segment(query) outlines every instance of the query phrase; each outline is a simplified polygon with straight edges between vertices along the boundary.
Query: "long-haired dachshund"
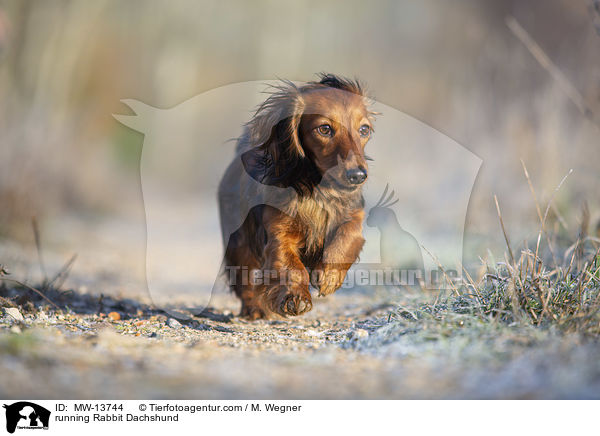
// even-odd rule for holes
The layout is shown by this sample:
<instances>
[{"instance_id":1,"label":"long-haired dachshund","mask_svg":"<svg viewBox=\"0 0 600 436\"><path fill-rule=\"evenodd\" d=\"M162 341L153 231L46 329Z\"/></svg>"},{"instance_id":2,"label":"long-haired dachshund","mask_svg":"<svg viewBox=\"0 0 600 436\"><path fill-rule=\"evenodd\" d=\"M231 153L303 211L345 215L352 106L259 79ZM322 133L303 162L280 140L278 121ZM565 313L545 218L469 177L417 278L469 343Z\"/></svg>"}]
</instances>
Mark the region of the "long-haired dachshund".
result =
<instances>
[{"instance_id":1,"label":"long-haired dachshund","mask_svg":"<svg viewBox=\"0 0 600 436\"><path fill-rule=\"evenodd\" d=\"M367 164L364 149L373 131L372 113L368 110L366 97L360 82L322 73L320 80L298 87L290 82L282 82L260 106L238 141L236 157L227 170L219 186L219 209L224 241L226 245L224 263L230 286L242 302L241 315L251 319L265 318L274 313L285 316L305 313L313 308L308 284L318 289L320 295L330 295L342 285L348 269L357 259L364 243L362 229L364 203L361 187L367 178ZM225 231L228 222L240 209L241 202L248 205L247 215L241 218L241 226L231 234Z\"/></svg>"}]
</instances>

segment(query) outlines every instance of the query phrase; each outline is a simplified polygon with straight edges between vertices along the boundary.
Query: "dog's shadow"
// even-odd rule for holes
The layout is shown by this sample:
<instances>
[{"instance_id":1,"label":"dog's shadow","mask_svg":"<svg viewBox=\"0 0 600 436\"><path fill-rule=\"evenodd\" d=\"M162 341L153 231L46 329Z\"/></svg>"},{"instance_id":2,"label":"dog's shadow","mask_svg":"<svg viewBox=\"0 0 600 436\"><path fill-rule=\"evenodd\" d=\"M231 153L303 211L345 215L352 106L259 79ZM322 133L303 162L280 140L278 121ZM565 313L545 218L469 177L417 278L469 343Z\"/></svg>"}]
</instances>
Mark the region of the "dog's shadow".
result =
<instances>
[{"instance_id":1,"label":"dog's shadow","mask_svg":"<svg viewBox=\"0 0 600 436\"><path fill-rule=\"evenodd\" d=\"M112 314L119 314L112 316L120 320L138 319L142 320L157 316L163 316L165 320L171 317L193 328L205 329L200 321L211 321L219 323L231 323L234 318L232 314L209 307L198 309L161 308L143 302L136 299L110 295L85 293L74 290L62 290L50 287L33 287L20 282L16 283L4 281L0 281L0 304L4 307L14 307L26 314L37 314L41 311L59 313L70 313L80 315L97 315L102 318Z\"/></svg>"}]
</instances>

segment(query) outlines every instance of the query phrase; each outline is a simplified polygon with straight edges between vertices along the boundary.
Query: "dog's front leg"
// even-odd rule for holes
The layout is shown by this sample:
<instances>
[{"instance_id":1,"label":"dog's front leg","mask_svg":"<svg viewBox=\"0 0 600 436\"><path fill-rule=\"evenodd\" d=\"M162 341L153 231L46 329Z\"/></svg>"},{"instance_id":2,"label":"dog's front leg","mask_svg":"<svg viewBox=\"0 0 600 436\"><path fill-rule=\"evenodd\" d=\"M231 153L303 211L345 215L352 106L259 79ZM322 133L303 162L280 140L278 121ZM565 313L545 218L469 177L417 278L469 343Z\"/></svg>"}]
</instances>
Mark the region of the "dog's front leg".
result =
<instances>
[{"instance_id":1,"label":"dog's front leg","mask_svg":"<svg viewBox=\"0 0 600 436\"><path fill-rule=\"evenodd\" d=\"M280 212L274 212L265 219L268 241L265 247L265 262L262 273L265 284L265 298L267 306L271 311L284 316L293 316L302 314L312 309L312 302L309 290L309 275L299 256L299 250L303 237L292 218Z\"/></svg>"},{"instance_id":2,"label":"dog's front leg","mask_svg":"<svg viewBox=\"0 0 600 436\"><path fill-rule=\"evenodd\" d=\"M331 294L341 287L344 281L347 272L351 265L357 260L365 241L362 235L362 224L364 216L364 210L359 210L353 215L351 219L338 227L330 243L325 247L324 251L319 280L318 279L319 294L323 296Z\"/></svg>"}]
</instances>

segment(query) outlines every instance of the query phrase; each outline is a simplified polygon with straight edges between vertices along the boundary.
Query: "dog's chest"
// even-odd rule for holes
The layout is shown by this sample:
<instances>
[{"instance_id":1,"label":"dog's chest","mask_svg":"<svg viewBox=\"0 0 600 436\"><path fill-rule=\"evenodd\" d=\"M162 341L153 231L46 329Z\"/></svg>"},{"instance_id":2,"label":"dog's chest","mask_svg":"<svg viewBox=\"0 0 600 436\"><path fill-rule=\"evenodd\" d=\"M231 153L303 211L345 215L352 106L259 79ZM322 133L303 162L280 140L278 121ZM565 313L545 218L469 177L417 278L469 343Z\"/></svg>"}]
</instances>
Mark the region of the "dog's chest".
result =
<instances>
[{"instance_id":1,"label":"dog's chest","mask_svg":"<svg viewBox=\"0 0 600 436\"><path fill-rule=\"evenodd\" d=\"M302 199L298 202L296 218L304 232L304 251L306 255L310 257L321 254L325 245L332 237L340 223L338 205L327 203L310 198L306 199Z\"/></svg>"}]
</instances>

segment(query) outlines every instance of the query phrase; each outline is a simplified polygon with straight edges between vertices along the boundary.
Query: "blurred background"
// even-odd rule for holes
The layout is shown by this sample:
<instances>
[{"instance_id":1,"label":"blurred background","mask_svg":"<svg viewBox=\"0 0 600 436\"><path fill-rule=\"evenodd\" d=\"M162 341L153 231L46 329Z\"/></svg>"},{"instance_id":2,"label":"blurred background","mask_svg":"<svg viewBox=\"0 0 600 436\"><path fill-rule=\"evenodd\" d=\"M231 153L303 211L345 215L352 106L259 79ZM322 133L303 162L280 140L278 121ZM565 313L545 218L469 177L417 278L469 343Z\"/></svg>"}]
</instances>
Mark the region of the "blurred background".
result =
<instances>
[{"instance_id":1,"label":"blurred background","mask_svg":"<svg viewBox=\"0 0 600 436\"><path fill-rule=\"evenodd\" d=\"M47 251L46 268L58 268L71 253L78 253L79 285L139 289L144 282L145 224L139 170L143 134L121 125L111 115L132 113L120 100L134 98L154 107L170 108L202 92L237 82L283 78L300 81L313 80L320 70L362 79L375 100L415 117L458 142L483 160L465 220L465 263L472 268L491 253L501 259L505 246L492 195L497 194L506 227L514 245L535 240L540 223L520 159L526 163L542 212L562 178L573 168L573 172L557 193L548 224L565 238L565 246L578 235L583 203L587 202L593 227L600 216L600 6L588 0L462 0L307 2L181 1L90 1L0 1L0 261L31 279L39 273L31 221L35 216Z\"/></svg>"}]
</instances>

